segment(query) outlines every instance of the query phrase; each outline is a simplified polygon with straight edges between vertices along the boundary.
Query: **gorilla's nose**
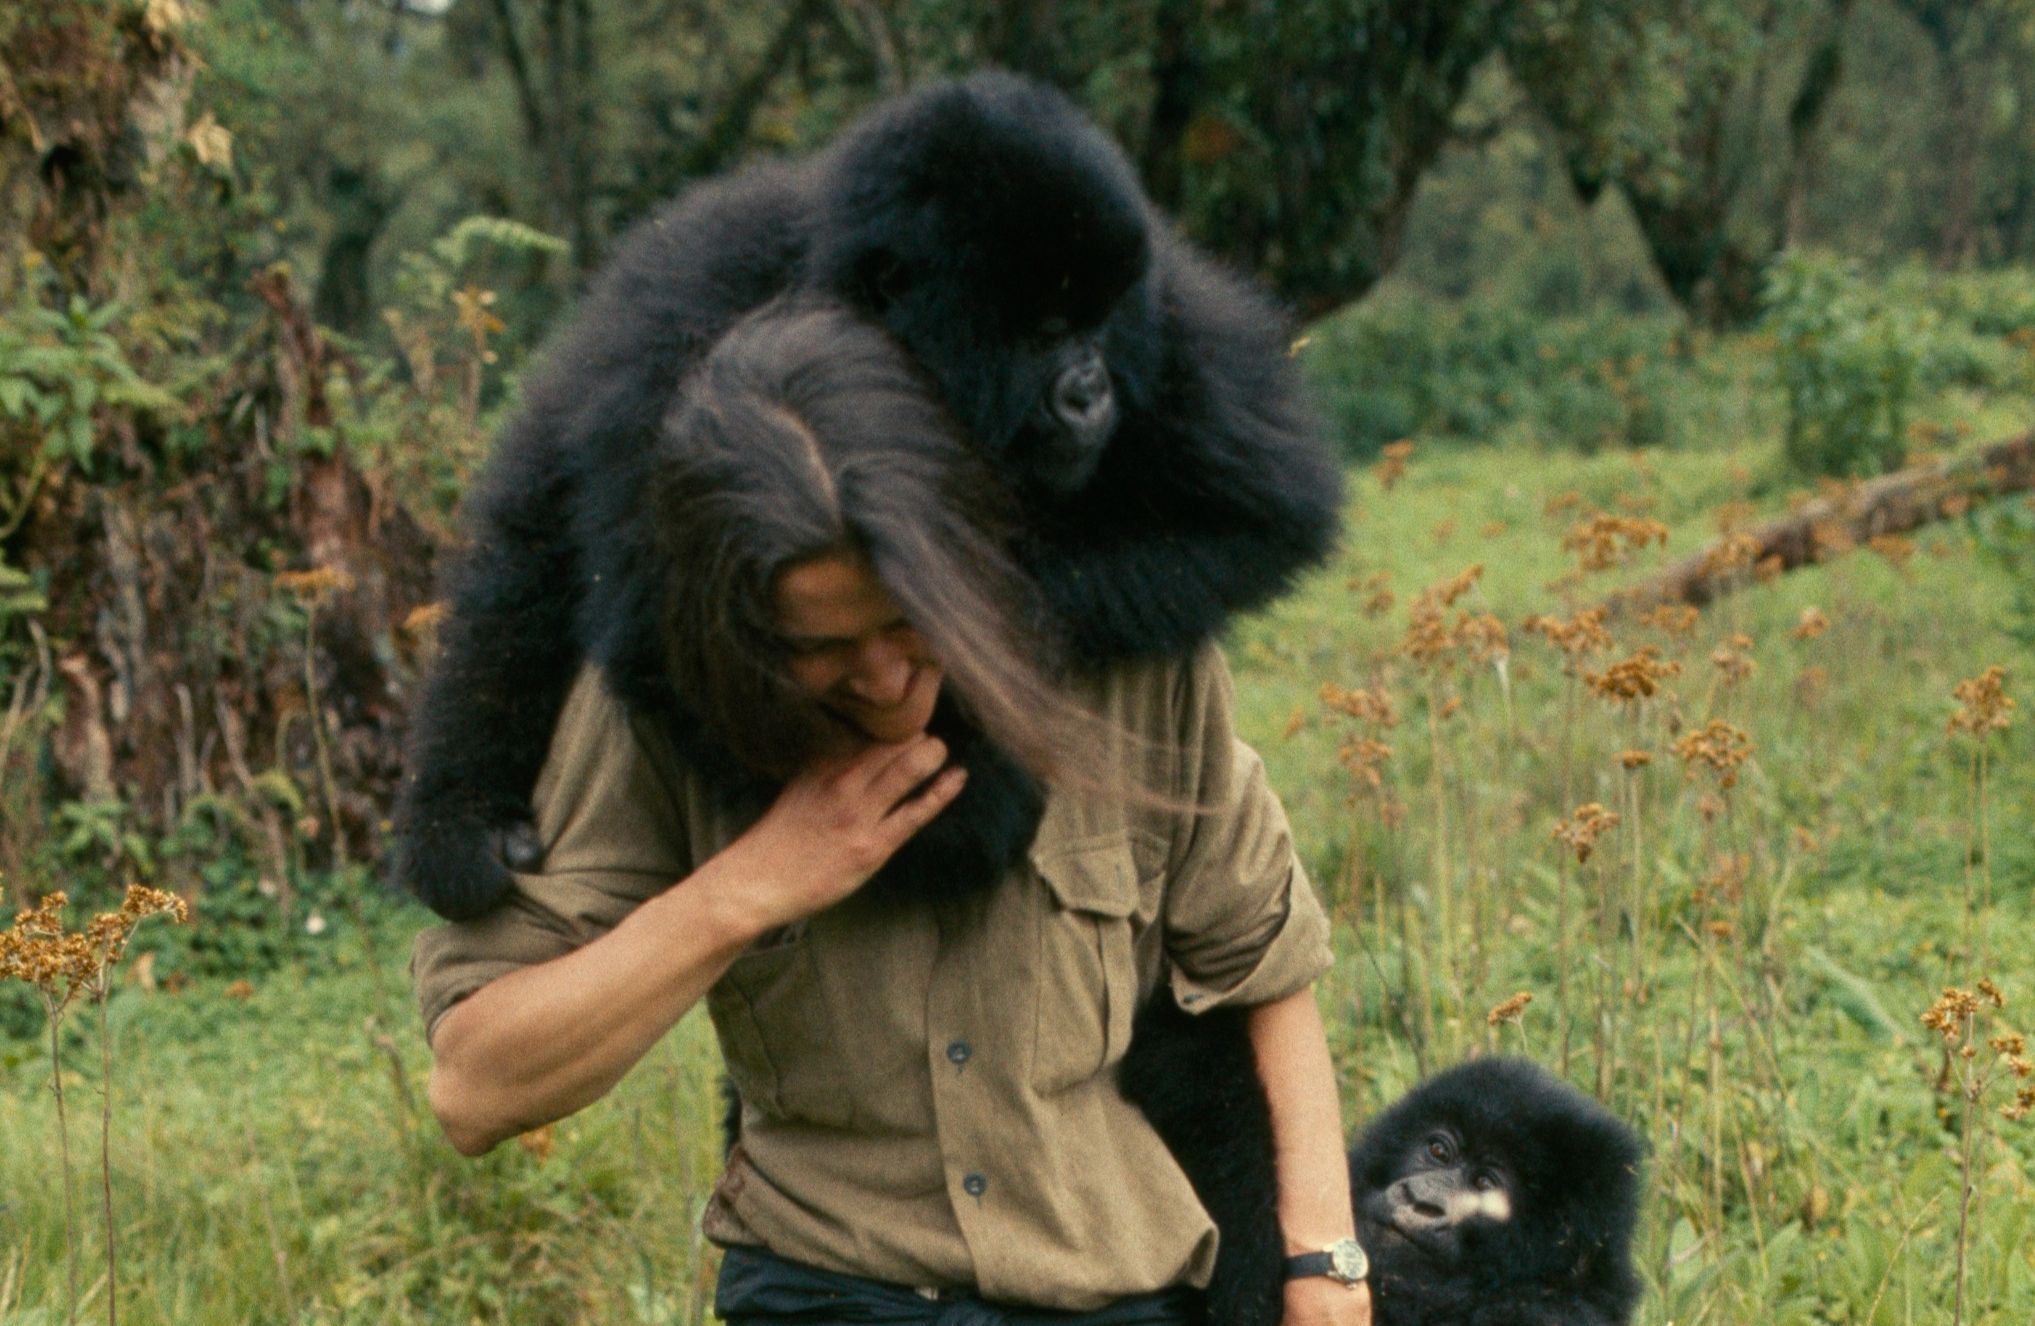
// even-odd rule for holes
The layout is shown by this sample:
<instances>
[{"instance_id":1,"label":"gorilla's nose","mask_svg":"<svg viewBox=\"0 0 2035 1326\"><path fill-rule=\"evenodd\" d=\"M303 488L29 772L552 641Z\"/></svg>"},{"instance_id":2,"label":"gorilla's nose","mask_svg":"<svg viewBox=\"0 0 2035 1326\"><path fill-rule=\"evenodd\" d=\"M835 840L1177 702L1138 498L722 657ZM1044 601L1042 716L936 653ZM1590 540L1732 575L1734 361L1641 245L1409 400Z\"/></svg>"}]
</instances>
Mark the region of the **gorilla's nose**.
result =
<instances>
[{"instance_id":1,"label":"gorilla's nose","mask_svg":"<svg viewBox=\"0 0 2035 1326\"><path fill-rule=\"evenodd\" d=\"M1402 1181L1399 1186L1402 1205L1422 1222L1439 1222L1448 1213L1444 1207L1416 1189L1411 1182Z\"/></svg>"},{"instance_id":2,"label":"gorilla's nose","mask_svg":"<svg viewBox=\"0 0 2035 1326\"><path fill-rule=\"evenodd\" d=\"M1071 367L1061 374L1054 391L1054 410L1070 425L1091 426L1099 416L1108 411L1113 404L1109 374L1098 357Z\"/></svg>"}]
</instances>

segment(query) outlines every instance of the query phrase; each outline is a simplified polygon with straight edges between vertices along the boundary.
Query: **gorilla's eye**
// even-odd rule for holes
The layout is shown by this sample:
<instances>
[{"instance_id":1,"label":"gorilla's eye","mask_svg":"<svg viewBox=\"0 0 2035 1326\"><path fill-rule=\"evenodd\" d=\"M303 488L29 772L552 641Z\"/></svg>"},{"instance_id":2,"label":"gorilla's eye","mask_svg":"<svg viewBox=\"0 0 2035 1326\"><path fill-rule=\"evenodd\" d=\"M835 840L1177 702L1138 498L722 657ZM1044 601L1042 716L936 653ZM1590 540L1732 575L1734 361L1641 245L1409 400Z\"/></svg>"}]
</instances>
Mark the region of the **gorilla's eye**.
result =
<instances>
[{"instance_id":1,"label":"gorilla's eye","mask_svg":"<svg viewBox=\"0 0 2035 1326\"><path fill-rule=\"evenodd\" d=\"M1067 318L1061 317L1050 317L1041 322L1038 329L1041 337L1053 340L1063 339L1071 332L1071 325Z\"/></svg>"},{"instance_id":2,"label":"gorilla's eye","mask_svg":"<svg viewBox=\"0 0 2035 1326\"><path fill-rule=\"evenodd\" d=\"M1427 1139L1426 1149L1428 1156L1438 1163L1447 1164L1452 1162L1455 1156L1455 1147L1453 1139L1445 1133L1435 1133Z\"/></svg>"},{"instance_id":3,"label":"gorilla's eye","mask_svg":"<svg viewBox=\"0 0 2035 1326\"><path fill-rule=\"evenodd\" d=\"M1502 1178L1497 1174L1490 1171L1480 1171L1472 1179L1472 1185L1477 1191L1484 1192L1500 1189L1504 1186Z\"/></svg>"}]
</instances>

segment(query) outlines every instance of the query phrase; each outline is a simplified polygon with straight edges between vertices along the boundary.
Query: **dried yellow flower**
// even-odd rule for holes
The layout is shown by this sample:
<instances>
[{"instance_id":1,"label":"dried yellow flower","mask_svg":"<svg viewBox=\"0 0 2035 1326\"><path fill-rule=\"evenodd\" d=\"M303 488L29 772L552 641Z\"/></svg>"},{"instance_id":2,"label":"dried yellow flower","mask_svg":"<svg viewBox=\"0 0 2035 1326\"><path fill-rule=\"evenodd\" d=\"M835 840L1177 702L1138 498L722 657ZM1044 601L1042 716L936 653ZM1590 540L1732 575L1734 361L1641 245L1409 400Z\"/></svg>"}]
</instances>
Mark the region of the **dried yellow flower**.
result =
<instances>
[{"instance_id":1,"label":"dried yellow flower","mask_svg":"<svg viewBox=\"0 0 2035 1326\"><path fill-rule=\"evenodd\" d=\"M1728 535L1743 528L1757 515L1757 509L1752 503L1743 499L1735 499L1721 504L1712 515L1720 534Z\"/></svg>"},{"instance_id":2,"label":"dried yellow flower","mask_svg":"<svg viewBox=\"0 0 2035 1326\"><path fill-rule=\"evenodd\" d=\"M546 1161L554 1149L556 1134L555 1124L545 1124L536 1129L516 1135L517 1143L540 1165Z\"/></svg>"},{"instance_id":3,"label":"dried yellow flower","mask_svg":"<svg viewBox=\"0 0 2035 1326\"><path fill-rule=\"evenodd\" d=\"M1681 667L1678 662L1661 659L1659 647L1648 645L1628 658L1611 665L1601 673L1585 673L1585 683L1608 702L1629 704L1654 697L1666 679L1679 675Z\"/></svg>"},{"instance_id":4,"label":"dried yellow flower","mask_svg":"<svg viewBox=\"0 0 2035 1326\"><path fill-rule=\"evenodd\" d=\"M1400 720L1398 712L1389 694L1382 689L1345 689L1330 683L1323 683L1318 695L1324 707L1352 718L1386 727L1396 726Z\"/></svg>"},{"instance_id":5,"label":"dried yellow flower","mask_svg":"<svg viewBox=\"0 0 2035 1326\"><path fill-rule=\"evenodd\" d=\"M315 604L329 594L349 592L356 586L353 576L341 568L322 566L308 570L278 573L274 578L276 586Z\"/></svg>"},{"instance_id":6,"label":"dried yellow flower","mask_svg":"<svg viewBox=\"0 0 2035 1326\"><path fill-rule=\"evenodd\" d=\"M1665 545L1668 538L1667 526L1656 520L1599 513L1572 527L1563 537L1562 549L1577 555L1579 571L1586 573L1612 569L1624 564L1640 551L1654 543Z\"/></svg>"},{"instance_id":7,"label":"dried yellow flower","mask_svg":"<svg viewBox=\"0 0 2035 1326\"><path fill-rule=\"evenodd\" d=\"M1659 629L1673 637L1685 637L1692 634L1701 619L1700 610L1694 606L1679 604L1664 604L1638 616L1636 620L1641 624Z\"/></svg>"},{"instance_id":8,"label":"dried yellow flower","mask_svg":"<svg viewBox=\"0 0 2035 1326\"><path fill-rule=\"evenodd\" d=\"M1599 607L1586 610L1566 621L1546 614L1529 617L1521 626L1525 632L1542 635L1566 656L1565 667L1572 670L1582 655L1609 650L1614 642L1603 626L1605 610Z\"/></svg>"},{"instance_id":9,"label":"dried yellow flower","mask_svg":"<svg viewBox=\"0 0 2035 1326\"><path fill-rule=\"evenodd\" d=\"M1742 634L1735 634L1730 637L1711 654L1711 661L1718 670L1726 687L1734 687L1748 679L1756 669L1756 665L1750 654L1753 643L1750 637Z\"/></svg>"},{"instance_id":10,"label":"dried yellow flower","mask_svg":"<svg viewBox=\"0 0 2035 1326\"><path fill-rule=\"evenodd\" d=\"M1719 789L1728 789L1736 784L1739 769L1751 755L1752 743L1744 731L1721 719L1713 719L1702 728L1686 734L1676 742L1674 749L1686 766L1692 768L1699 763L1706 766L1717 776Z\"/></svg>"},{"instance_id":11,"label":"dried yellow flower","mask_svg":"<svg viewBox=\"0 0 2035 1326\"><path fill-rule=\"evenodd\" d=\"M1414 448L1412 440L1401 440L1386 445L1382 450L1382 457L1375 470L1382 490L1390 491L1406 473L1408 460Z\"/></svg>"},{"instance_id":12,"label":"dried yellow flower","mask_svg":"<svg viewBox=\"0 0 2035 1326\"><path fill-rule=\"evenodd\" d=\"M1947 730L1953 733L1963 731L1982 739L1990 732L2006 730L2011 724L2011 713L2017 703L2005 694L2006 670L1995 663L1978 676L1956 683L1952 694L1962 705L1949 721Z\"/></svg>"},{"instance_id":13,"label":"dried yellow flower","mask_svg":"<svg viewBox=\"0 0 2035 1326\"><path fill-rule=\"evenodd\" d=\"M1409 625L1399 647L1401 652L1427 667L1448 662L1453 654L1462 651L1481 663L1509 651L1506 628L1494 615L1459 612L1451 622L1444 610L1470 591L1483 572L1482 564L1472 566L1454 577L1423 590L1409 605Z\"/></svg>"},{"instance_id":14,"label":"dried yellow flower","mask_svg":"<svg viewBox=\"0 0 2035 1326\"><path fill-rule=\"evenodd\" d=\"M1897 570L1903 570L1916 553L1917 546L1914 540L1895 534L1880 534L1869 537L1868 544L1872 551L1878 554Z\"/></svg>"},{"instance_id":15,"label":"dried yellow flower","mask_svg":"<svg viewBox=\"0 0 2035 1326\"><path fill-rule=\"evenodd\" d=\"M1487 1015L1487 1026L1494 1027L1509 1023L1517 1023L1522 1020L1524 1010L1532 1002L1533 996L1531 992L1523 991L1514 994L1490 1009Z\"/></svg>"},{"instance_id":16,"label":"dried yellow flower","mask_svg":"<svg viewBox=\"0 0 2035 1326\"><path fill-rule=\"evenodd\" d=\"M1573 511L1580 510L1585 504L1585 499L1579 491L1570 490L1549 497L1544 504L1544 512L1548 518L1554 519Z\"/></svg>"},{"instance_id":17,"label":"dried yellow flower","mask_svg":"<svg viewBox=\"0 0 2035 1326\"><path fill-rule=\"evenodd\" d=\"M1945 987L1938 999L1920 1018L1922 1025L1937 1032L1948 1043L1954 1043L1966 1035L1979 1007L1979 998L1973 994L1955 987Z\"/></svg>"},{"instance_id":18,"label":"dried yellow flower","mask_svg":"<svg viewBox=\"0 0 2035 1326\"><path fill-rule=\"evenodd\" d=\"M405 616L400 628L407 634L417 634L437 627L449 613L449 604L441 600L418 606Z\"/></svg>"},{"instance_id":19,"label":"dried yellow flower","mask_svg":"<svg viewBox=\"0 0 2035 1326\"><path fill-rule=\"evenodd\" d=\"M1598 803L1592 802L1577 807L1572 818L1557 821L1551 836L1569 846L1575 853L1579 864L1586 862L1592 854L1597 840L1620 822L1620 816Z\"/></svg>"},{"instance_id":20,"label":"dried yellow flower","mask_svg":"<svg viewBox=\"0 0 2035 1326\"><path fill-rule=\"evenodd\" d=\"M1423 590L1416 602L1430 605L1436 609L1451 606L1459 599L1469 593L1483 574L1484 566L1480 563L1471 565L1455 576Z\"/></svg>"},{"instance_id":21,"label":"dried yellow flower","mask_svg":"<svg viewBox=\"0 0 2035 1326\"><path fill-rule=\"evenodd\" d=\"M1346 585L1352 592L1361 592L1366 595L1362 608L1366 617L1374 618L1382 615L1394 606L1397 598L1389 586L1390 578L1389 573L1378 572L1361 581L1353 579Z\"/></svg>"},{"instance_id":22,"label":"dried yellow flower","mask_svg":"<svg viewBox=\"0 0 2035 1326\"><path fill-rule=\"evenodd\" d=\"M1699 565L1699 579L1719 578L1754 566L1766 551L1765 545L1757 536L1741 531L1726 534L1719 542L1704 552Z\"/></svg>"}]
</instances>

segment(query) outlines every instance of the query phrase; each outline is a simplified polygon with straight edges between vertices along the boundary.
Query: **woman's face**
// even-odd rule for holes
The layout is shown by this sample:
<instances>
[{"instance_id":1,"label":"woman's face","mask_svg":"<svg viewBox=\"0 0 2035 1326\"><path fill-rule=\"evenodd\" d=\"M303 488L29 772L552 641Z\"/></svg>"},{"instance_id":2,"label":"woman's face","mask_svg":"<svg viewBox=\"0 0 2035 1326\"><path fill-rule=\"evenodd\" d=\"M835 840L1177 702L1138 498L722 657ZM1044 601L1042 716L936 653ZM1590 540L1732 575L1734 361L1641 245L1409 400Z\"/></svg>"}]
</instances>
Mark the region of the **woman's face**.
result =
<instances>
[{"instance_id":1,"label":"woman's face","mask_svg":"<svg viewBox=\"0 0 2035 1326\"><path fill-rule=\"evenodd\" d=\"M788 650L788 672L798 689L873 742L895 742L919 735L929 722L941 683L942 671L864 558L848 554L829 554L786 567L772 581L773 603L779 633Z\"/></svg>"}]
</instances>

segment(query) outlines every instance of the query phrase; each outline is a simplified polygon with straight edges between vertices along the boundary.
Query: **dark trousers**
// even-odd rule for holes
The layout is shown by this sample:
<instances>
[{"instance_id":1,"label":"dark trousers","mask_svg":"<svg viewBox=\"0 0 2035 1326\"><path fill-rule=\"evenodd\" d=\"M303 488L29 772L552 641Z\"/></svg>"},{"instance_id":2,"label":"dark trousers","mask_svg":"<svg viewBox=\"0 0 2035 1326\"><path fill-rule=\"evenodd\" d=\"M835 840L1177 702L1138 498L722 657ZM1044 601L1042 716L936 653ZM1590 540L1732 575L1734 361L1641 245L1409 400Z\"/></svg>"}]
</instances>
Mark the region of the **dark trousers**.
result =
<instances>
[{"instance_id":1,"label":"dark trousers","mask_svg":"<svg viewBox=\"0 0 2035 1326\"><path fill-rule=\"evenodd\" d=\"M1191 1326L1197 1294L1184 1289L1130 1296L1091 1312L1068 1312L991 1303L967 1292L944 1291L934 1298L908 1287L828 1271L791 1261L757 1248L737 1247L726 1250L716 1291L715 1314L728 1326Z\"/></svg>"}]
</instances>

